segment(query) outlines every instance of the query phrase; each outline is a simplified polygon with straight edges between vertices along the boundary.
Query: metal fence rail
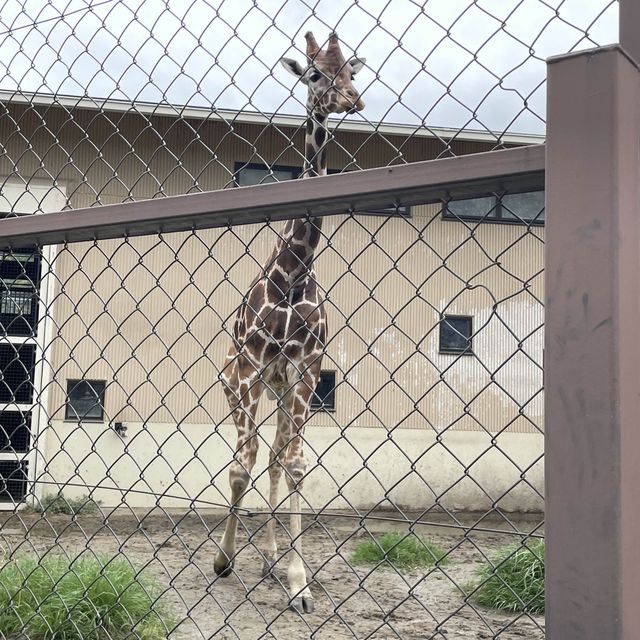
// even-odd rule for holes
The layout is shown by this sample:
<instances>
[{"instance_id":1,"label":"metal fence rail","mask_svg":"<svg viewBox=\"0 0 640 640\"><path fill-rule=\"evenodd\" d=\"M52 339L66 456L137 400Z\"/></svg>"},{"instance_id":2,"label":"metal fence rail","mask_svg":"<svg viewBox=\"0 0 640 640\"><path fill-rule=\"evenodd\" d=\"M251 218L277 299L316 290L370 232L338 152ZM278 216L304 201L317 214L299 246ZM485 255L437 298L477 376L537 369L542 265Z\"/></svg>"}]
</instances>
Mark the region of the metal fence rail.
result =
<instances>
[{"instance_id":1,"label":"metal fence rail","mask_svg":"<svg viewBox=\"0 0 640 640\"><path fill-rule=\"evenodd\" d=\"M602 0L580 4L536 2L385 3L165 2L106 1L91 4L6 2L0 17L0 212L0 514L0 606L0 638L112 637L147 638L544 638L538 594L516 595L516 611L492 609L478 595L523 550L540 561L543 520L544 132L545 57L614 41L617 2ZM390 544L409 541L433 556L426 566L358 557L362 543ZM116 591L115 566L126 591L102 609L64 601L62 590L67 582L88 601L93 586ZM124 610L127 590L137 594L143 610ZM86 578L84 561L98 560L98 575ZM35 577L48 586L44 596L36 595Z\"/></svg>"}]
</instances>

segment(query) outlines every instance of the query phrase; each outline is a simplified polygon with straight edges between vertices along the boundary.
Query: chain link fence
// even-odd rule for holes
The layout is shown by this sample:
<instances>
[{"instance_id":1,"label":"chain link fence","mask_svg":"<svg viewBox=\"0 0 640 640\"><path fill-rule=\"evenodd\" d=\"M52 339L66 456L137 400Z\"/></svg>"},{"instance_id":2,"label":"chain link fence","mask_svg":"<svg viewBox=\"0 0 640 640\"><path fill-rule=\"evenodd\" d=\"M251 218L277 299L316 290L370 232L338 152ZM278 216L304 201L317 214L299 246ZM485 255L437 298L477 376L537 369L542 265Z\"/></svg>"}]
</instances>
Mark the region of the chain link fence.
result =
<instances>
[{"instance_id":1,"label":"chain link fence","mask_svg":"<svg viewBox=\"0 0 640 640\"><path fill-rule=\"evenodd\" d=\"M521 592L499 570L524 554L543 559L543 309L544 184L514 190L498 179L490 188L461 184L437 202L396 198L336 215L239 224L167 233L160 220L154 233L137 237L108 228L109 208L90 242L15 243L0 254L0 638L492 638L545 637L541 591ZM617 2L289 2L107 2L7 2L2 6L0 46L0 208L7 218L136 201L224 189L452 157L542 142L544 133L544 61L546 57L617 40ZM483 587L498 584L516 603L486 606Z\"/></svg>"}]
</instances>

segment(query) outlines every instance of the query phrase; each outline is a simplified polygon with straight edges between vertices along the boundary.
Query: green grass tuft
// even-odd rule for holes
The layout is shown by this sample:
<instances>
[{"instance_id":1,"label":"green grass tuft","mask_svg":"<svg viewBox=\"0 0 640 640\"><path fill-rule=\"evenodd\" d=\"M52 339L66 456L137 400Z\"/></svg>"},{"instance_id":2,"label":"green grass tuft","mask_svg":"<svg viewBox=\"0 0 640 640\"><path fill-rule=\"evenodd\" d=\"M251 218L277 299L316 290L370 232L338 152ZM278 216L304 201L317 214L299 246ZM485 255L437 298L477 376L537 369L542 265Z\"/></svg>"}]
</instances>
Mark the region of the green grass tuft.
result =
<instances>
[{"instance_id":1,"label":"green grass tuft","mask_svg":"<svg viewBox=\"0 0 640 640\"><path fill-rule=\"evenodd\" d=\"M79 514L88 515L99 513L99 502L94 501L91 497L85 495L78 498L65 498L62 493L45 495L31 510L41 514L56 514L79 515Z\"/></svg>"},{"instance_id":2,"label":"green grass tuft","mask_svg":"<svg viewBox=\"0 0 640 640\"><path fill-rule=\"evenodd\" d=\"M435 545L423 540L414 534L409 534L398 532L389 532L378 538L366 540L358 544L350 560L357 565L380 564L386 566L390 565L396 568L409 569L428 567L433 567L436 563L445 564L444 551Z\"/></svg>"},{"instance_id":3,"label":"green grass tuft","mask_svg":"<svg viewBox=\"0 0 640 640\"><path fill-rule=\"evenodd\" d=\"M136 571L126 559L87 556L71 561L60 555L48 555L39 561L31 556L24 556L11 560L0 569L0 629L5 637L27 637L31 640L116 640L134 637L144 640L159 640L167 637L167 629L174 627L173 622L162 606L156 602L159 589L150 579L136 575Z\"/></svg>"},{"instance_id":4,"label":"green grass tuft","mask_svg":"<svg viewBox=\"0 0 640 640\"><path fill-rule=\"evenodd\" d=\"M487 563L477 570L477 580L468 587L472 590L477 589L471 597L479 604L496 609L511 611L525 611L536 614L544 614L545 606L545 567L544 563L545 551L543 540L528 541L526 546L514 545L503 548L493 560L493 566Z\"/></svg>"}]
</instances>

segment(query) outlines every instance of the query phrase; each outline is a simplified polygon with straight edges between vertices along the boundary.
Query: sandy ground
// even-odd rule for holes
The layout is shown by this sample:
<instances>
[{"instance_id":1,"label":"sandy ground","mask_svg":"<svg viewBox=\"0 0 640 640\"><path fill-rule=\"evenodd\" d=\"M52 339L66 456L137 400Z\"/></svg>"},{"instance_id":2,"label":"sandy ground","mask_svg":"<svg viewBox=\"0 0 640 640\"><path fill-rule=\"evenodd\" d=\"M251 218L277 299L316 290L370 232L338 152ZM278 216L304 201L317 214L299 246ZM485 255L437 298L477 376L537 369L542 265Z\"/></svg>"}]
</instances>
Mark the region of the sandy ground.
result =
<instances>
[{"instance_id":1,"label":"sandy ground","mask_svg":"<svg viewBox=\"0 0 640 640\"><path fill-rule=\"evenodd\" d=\"M486 555L492 556L498 548L519 538L493 533L475 533L465 536L456 530L439 527L423 527L417 532L450 552L448 565L429 571L400 572L351 566L349 559L358 541L398 525L368 520L364 529L356 518L326 518L320 523L304 518L304 549L316 611L303 617L287 608L287 597L283 584L261 576L262 561L258 550L264 538L264 517L245 518L238 539L239 553L233 574L225 579L217 578L213 570L213 558L223 525L219 515L167 514L158 510L152 514L116 514L105 518L82 516L73 521L69 516L14 515L0 519L0 558L19 553L59 549L74 557L88 550L98 553L124 553L137 568L145 565L166 590L165 600L179 623L169 636L173 640L227 639L252 640L260 638L291 640L314 638L325 640L341 639L464 640L497 638L501 640L544 639L544 617L491 611L466 601L463 590ZM286 532L279 528L280 552L286 551ZM285 576L287 558L283 558L280 564ZM529 523L523 530L533 529Z\"/></svg>"}]
</instances>

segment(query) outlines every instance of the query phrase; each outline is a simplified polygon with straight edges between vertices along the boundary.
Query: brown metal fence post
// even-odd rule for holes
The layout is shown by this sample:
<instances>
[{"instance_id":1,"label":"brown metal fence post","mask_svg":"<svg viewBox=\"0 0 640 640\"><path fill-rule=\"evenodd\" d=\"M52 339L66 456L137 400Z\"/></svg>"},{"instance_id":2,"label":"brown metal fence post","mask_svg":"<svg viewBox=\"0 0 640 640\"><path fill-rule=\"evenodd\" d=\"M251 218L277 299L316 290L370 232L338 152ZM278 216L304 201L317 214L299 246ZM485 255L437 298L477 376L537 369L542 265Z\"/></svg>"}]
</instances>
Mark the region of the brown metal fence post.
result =
<instances>
[{"instance_id":1,"label":"brown metal fence post","mask_svg":"<svg viewBox=\"0 0 640 640\"><path fill-rule=\"evenodd\" d=\"M619 0L619 13L620 17L619 24L619 39L620 43L627 53L633 57L636 61L640 60L640 3L636 0Z\"/></svg>"},{"instance_id":2,"label":"brown metal fence post","mask_svg":"<svg viewBox=\"0 0 640 640\"><path fill-rule=\"evenodd\" d=\"M546 392L547 636L550 640L631 640L640 637L640 546L637 539L640 529L640 334L638 327L640 280L640 75L637 67L618 45L551 59L548 68L548 130L546 170L547 225L546 234Z\"/></svg>"}]
</instances>

